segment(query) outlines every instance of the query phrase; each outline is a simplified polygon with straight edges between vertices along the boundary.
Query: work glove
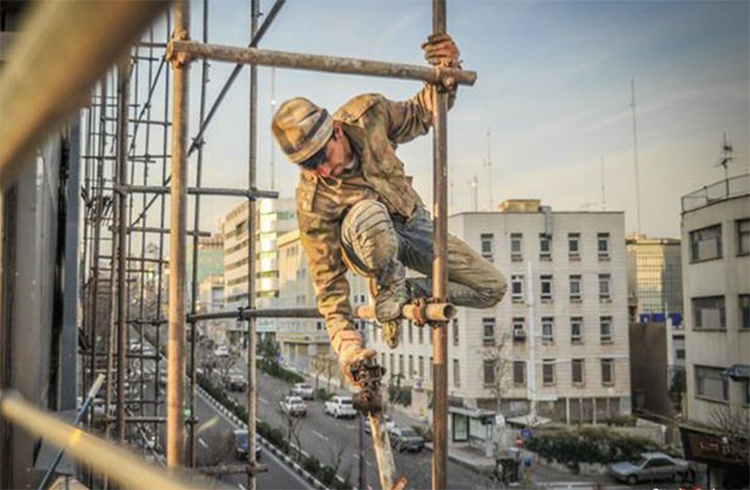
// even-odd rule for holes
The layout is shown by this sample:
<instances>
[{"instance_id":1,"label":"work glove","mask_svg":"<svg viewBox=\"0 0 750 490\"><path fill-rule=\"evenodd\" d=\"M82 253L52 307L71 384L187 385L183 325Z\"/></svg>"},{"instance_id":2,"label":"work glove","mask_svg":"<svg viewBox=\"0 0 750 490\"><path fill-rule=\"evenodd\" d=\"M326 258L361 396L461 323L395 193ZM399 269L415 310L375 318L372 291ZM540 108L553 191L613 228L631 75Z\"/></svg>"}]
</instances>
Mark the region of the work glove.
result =
<instances>
[{"instance_id":1,"label":"work glove","mask_svg":"<svg viewBox=\"0 0 750 490\"><path fill-rule=\"evenodd\" d=\"M460 58L460 51L450 36L446 33L431 34L421 46L425 53L425 59L433 66L454 68L461 69ZM443 82L443 88L450 92L455 92L457 85L454 78L446 78Z\"/></svg>"}]
</instances>

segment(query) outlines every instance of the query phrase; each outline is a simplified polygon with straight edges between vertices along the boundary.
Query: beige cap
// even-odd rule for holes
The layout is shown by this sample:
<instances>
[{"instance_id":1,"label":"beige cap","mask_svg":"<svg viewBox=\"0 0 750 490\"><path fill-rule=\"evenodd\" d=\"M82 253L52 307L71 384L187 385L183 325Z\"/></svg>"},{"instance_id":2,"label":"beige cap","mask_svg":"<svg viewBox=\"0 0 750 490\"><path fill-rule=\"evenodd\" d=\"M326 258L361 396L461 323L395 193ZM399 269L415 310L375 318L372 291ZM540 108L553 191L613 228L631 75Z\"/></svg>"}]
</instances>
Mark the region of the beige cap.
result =
<instances>
[{"instance_id":1,"label":"beige cap","mask_svg":"<svg viewBox=\"0 0 750 490\"><path fill-rule=\"evenodd\" d=\"M307 99L299 97L287 101L282 104L274 116L272 123L272 132L279 145L288 158L294 163L301 163L312 156L327 144L333 132L333 121L326 110L318 107Z\"/></svg>"}]
</instances>

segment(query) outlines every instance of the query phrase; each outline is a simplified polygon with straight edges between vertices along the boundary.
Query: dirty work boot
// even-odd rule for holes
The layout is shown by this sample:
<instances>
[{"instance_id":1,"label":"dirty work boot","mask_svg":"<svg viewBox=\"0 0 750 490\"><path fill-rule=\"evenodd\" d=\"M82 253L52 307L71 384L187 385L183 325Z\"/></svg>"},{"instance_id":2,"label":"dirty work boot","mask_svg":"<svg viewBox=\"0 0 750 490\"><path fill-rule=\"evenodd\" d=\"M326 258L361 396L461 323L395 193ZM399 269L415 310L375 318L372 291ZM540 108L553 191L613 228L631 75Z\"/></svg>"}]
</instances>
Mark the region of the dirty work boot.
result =
<instances>
[{"instance_id":1,"label":"dirty work boot","mask_svg":"<svg viewBox=\"0 0 750 490\"><path fill-rule=\"evenodd\" d=\"M363 361L367 361L376 357L377 353L372 349L359 346L352 346L340 353L339 360L341 369L344 376L356 389L360 390L365 387L360 384L355 377L355 370L352 368Z\"/></svg>"},{"instance_id":2,"label":"dirty work boot","mask_svg":"<svg viewBox=\"0 0 750 490\"><path fill-rule=\"evenodd\" d=\"M381 325L382 331L382 336L387 346L391 349L395 349L399 345L400 335L400 328L401 320L397 320L384 321Z\"/></svg>"}]
</instances>

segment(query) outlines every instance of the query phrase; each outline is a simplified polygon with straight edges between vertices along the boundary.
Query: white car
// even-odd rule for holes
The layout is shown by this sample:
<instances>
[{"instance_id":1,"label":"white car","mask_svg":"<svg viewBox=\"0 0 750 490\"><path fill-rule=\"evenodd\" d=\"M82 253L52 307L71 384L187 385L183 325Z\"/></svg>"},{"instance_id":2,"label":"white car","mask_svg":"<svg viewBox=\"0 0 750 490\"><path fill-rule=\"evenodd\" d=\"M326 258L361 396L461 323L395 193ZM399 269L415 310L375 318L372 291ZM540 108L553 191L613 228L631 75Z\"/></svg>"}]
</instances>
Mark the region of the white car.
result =
<instances>
[{"instance_id":1,"label":"white car","mask_svg":"<svg viewBox=\"0 0 750 490\"><path fill-rule=\"evenodd\" d=\"M343 417L349 417L354 418L357 414L357 412L353 406L351 397L335 396L325 402L325 413L336 418Z\"/></svg>"},{"instance_id":2,"label":"white car","mask_svg":"<svg viewBox=\"0 0 750 490\"><path fill-rule=\"evenodd\" d=\"M290 415L291 416L297 416L302 417L306 416L307 410L307 406L301 398L296 396L287 396L279 402L279 408L282 412Z\"/></svg>"},{"instance_id":3,"label":"white car","mask_svg":"<svg viewBox=\"0 0 750 490\"><path fill-rule=\"evenodd\" d=\"M310 384L306 383L296 383L292 389L290 390L290 394L301 398L310 400L313 399L314 392L313 388Z\"/></svg>"}]
</instances>

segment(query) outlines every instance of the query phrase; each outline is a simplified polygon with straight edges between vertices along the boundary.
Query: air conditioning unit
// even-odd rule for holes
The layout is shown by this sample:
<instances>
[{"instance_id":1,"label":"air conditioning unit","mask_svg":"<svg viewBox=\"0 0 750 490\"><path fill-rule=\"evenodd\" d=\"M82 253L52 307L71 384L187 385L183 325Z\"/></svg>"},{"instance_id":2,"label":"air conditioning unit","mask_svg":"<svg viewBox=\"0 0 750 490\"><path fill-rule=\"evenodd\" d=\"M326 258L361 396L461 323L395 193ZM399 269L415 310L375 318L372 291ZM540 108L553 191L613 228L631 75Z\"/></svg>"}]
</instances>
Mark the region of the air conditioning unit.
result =
<instances>
[{"instance_id":1,"label":"air conditioning unit","mask_svg":"<svg viewBox=\"0 0 750 490\"><path fill-rule=\"evenodd\" d=\"M526 338L526 334L524 330L514 330L513 335L513 339L519 341L524 341Z\"/></svg>"}]
</instances>

